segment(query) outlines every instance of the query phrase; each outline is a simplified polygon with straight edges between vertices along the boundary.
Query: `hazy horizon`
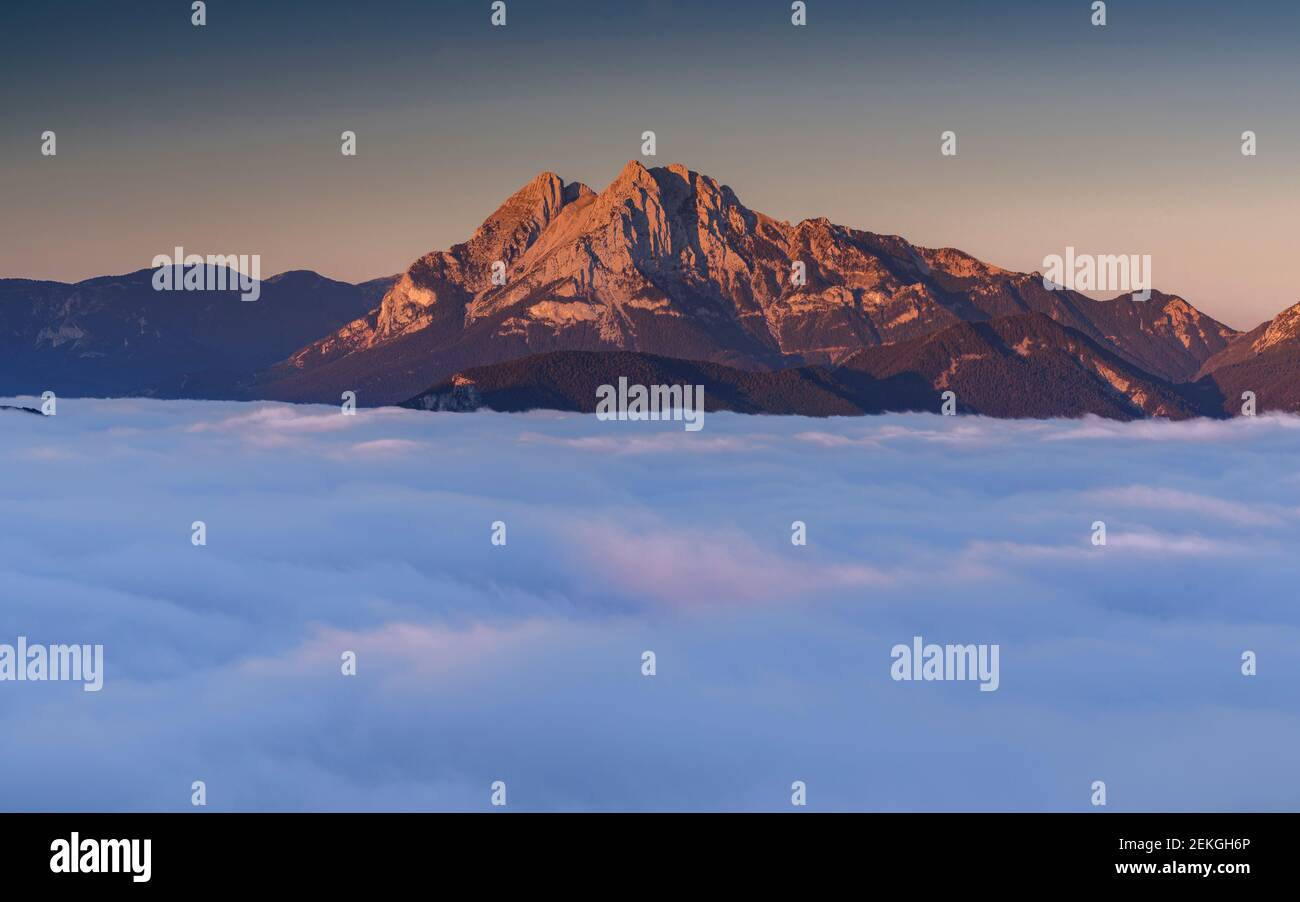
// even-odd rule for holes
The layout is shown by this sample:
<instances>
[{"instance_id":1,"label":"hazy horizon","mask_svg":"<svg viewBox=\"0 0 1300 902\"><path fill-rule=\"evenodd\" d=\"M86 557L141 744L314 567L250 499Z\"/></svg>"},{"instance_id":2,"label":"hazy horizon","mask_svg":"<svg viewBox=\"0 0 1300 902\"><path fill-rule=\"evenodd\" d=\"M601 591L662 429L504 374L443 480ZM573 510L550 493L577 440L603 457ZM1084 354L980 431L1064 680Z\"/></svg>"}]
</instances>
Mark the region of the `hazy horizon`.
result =
<instances>
[{"instance_id":1,"label":"hazy horizon","mask_svg":"<svg viewBox=\"0 0 1300 902\"><path fill-rule=\"evenodd\" d=\"M306 268L349 283L399 273L419 256L460 242L515 189L545 169L600 190L639 149L642 131L655 130L659 153L647 165L679 162L731 186L748 207L791 222L816 217L932 247L955 247L1005 269L1028 272L1069 245L1086 252L1150 254L1155 285L1237 329L1250 329L1299 300L1289 268L1300 145L1289 36L1300 32L1300 8L1279 2L1109 4L1107 26L1089 24L1089 3L1005 0L973 7L951 1L887 10L828 0L809 3L807 26L791 27L788 4L656 2L616 10L594 2L509 3L506 28L491 27L487 2L450 7L408 2L354 6L300 2L209 4L207 26L192 27L188 5L149 0L125 8L88 0L0 10L5 33L23 36L0 66L4 124L0 134L0 193L8 213L0 227L0 276L71 281L138 270L178 244L199 253L259 253L265 274ZM58 156L40 155L40 135L48 128L58 135ZM339 154L343 130L357 133L357 156ZM1258 156L1240 154L1244 130L1258 133ZM940 155L940 134L957 134L957 156Z\"/></svg>"}]
</instances>

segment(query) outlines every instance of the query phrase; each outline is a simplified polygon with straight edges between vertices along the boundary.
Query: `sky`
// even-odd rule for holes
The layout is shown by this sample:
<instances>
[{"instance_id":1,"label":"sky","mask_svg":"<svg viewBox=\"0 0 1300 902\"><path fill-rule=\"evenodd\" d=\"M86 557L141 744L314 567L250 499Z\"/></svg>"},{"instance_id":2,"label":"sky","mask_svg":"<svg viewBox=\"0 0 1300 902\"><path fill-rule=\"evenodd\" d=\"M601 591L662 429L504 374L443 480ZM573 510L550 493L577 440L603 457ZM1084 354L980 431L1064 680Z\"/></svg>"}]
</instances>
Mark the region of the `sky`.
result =
<instances>
[{"instance_id":1,"label":"sky","mask_svg":"<svg viewBox=\"0 0 1300 902\"><path fill-rule=\"evenodd\" d=\"M697 434L676 423L597 422L592 416L468 414L215 402L60 400L54 418L0 410L1 643L103 644L104 681L97 693L70 682L0 682L0 809L190 811L193 782L205 782L208 810L490 810L491 784L505 782L507 810L791 810L792 783L805 783L808 810L1091 811L1095 781L1106 783L1107 811L1297 810L1294 751L1300 744L1300 620L1292 592L1300 576L1300 418L1272 414L1221 421L1002 421L917 414L823 420L710 413ZM927 642L999 646L999 685L892 680L892 649L917 635ZM193 521L206 523L206 545L191 544ZM1241 674L1245 650L1257 655L1257 675ZM806 524L806 546L791 543L793 521ZM656 675L642 676L643 652L655 652ZM1091 542L1096 520L1107 523L1107 545ZM356 653L356 675L342 675L343 652ZM491 544L493 522L505 524L505 545Z\"/></svg>"},{"instance_id":2,"label":"sky","mask_svg":"<svg viewBox=\"0 0 1300 902\"><path fill-rule=\"evenodd\" d=\"M1250 328L1297 301L1292 272L1300 164L1300 70L1294 51L1300 8L1292 2L1180 0L1111 1L1105 27L1094 27L1085 0L955 0L894 4L808 0L808 25L794 28L785 2L508 2L506 27L491 27L489 3L211 0L206 27L190 25L190 3L177 0L50 2L0 6L0 207L0 276L72 280L139 270L178 245L193 253L260 253L265 273L305 268L351 282L400 272L420 255L461 241L514 190L545 169L601 189L640 151L642 131L656 131L658 165L680 162L730 185L750 208L793 221L814 216L930 246L955 246L1005 268L1031 272L1070 245L1087 254L1150 254L1154 283L1236 328ZM357 156L339 153L343 130L357 133ZM957 133L957 156L940 155L940 134ZM57 157L41 156L41 133L57 134ZM1257 132L1258 155L1240 154L1244 130Z\"/></svg>"}]
</instances>

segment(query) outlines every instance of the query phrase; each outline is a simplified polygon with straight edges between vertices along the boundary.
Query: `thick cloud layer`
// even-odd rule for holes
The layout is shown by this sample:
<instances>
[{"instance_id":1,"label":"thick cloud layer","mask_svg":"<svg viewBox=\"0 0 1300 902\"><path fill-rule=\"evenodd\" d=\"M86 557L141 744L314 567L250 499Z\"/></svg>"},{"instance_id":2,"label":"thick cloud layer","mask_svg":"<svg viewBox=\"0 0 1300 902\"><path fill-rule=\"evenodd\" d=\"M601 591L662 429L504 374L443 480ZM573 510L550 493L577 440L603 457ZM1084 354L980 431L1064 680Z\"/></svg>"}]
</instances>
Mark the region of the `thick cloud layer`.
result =
<instances>
[{"instance_id":1,"label":"thick cloud layer","mask_svg":"<svg viewBox=\"0 0 1300 902\"><path fill-rule=\"evenodd\" d=\"M609 422L569 415L446 414L225 403L61 400L54 419L0 411L0 642L103 644L104 689L85 693L77 683L0 682L0 808L188 810L193 780L206 781L210 810L487 809L491 782L506 780L510 810L790 809L791 782L805 781L812 810L1088 810L1093 780L1106 781L1109 809L1300 809L1293 754L1300 745L1300 554L1300 419L1267 416L1224 422L1014 422L918 415L828 420L710 414L700 434L675 424ZM928 642L1000 644L1000 688L982 693L975 682L893 682L890 649L919 635ZM1241 675L1242 651L1258 654L1258 676ZM657 676L641 676L642 651L656 652ZM190 544L194 520L207 523L207 546ZM341 675L342 652L357 653L357 676ZM790 543L794 520L807 523L807 546ZM507 545L491 545L491 523L505 521ZM1092 545L1095 520L1107 525L1107 546Z\"/></svg>"}]
</instances>

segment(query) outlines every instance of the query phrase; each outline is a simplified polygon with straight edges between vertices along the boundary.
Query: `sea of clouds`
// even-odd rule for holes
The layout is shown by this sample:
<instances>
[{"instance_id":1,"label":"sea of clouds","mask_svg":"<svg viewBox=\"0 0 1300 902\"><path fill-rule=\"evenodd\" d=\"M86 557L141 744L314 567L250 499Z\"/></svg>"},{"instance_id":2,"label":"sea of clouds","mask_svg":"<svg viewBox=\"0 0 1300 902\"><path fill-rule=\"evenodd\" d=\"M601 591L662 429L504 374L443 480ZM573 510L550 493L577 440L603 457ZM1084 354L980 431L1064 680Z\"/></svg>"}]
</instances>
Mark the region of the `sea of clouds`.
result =
<instances>
[{"instance_id":1,"label":"sea of clouds","mask_svg":"<svg viewBox=\"0 0 1300 902\"><path fill-rule=\"evenodd\" d=\"M679 423L598 422L592 416L463 414L238 403L60 400L55 418L0 412L0 642L103 644L103 691L68 683L0 683L0 810L189 810L193 780L205 781L209 810L488 810L491 782L507 782L509 810L790 810L791 782L804 781L812 810L1089 810L1093 780L1105 780L1109 810L1300 810L1294 758L1300 745L1300 418L1266 416L1222 422L1011 421L907 415L825 420L709 414L703 432L686 434ZM890 649L919 635L928 642L1000 644L1000 689L982 693L975 682L893 682ZM1258 654L1258 676L1241 675L1242 651ZM790 543L793 520L807 523L807 547ZM641 676L642 651L656 652L657 676ZM1106 521L1108 546L1091 544L1093 521ZM207 523L207 546L190 544L194 520ZM345 650L357 653L357 676L340 674ZM488 541L496 520L507 523L507 546Z\"/></svg>"}]
</instances>

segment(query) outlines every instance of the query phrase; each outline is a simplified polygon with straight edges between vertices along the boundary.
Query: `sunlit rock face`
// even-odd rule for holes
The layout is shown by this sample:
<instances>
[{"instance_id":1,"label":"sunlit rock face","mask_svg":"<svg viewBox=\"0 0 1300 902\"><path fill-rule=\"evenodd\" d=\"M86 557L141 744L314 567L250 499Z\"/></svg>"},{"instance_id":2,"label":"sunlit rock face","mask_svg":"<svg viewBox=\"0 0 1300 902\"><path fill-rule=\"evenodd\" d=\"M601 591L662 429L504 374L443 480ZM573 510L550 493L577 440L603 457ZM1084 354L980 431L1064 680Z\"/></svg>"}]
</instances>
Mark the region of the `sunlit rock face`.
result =
<instances>
[{"instance_id":1,"label":"sunlit rock face","mask_svg":"<svg viewBox=\"0 0 1300 902\"><path fill-rule=\"evenodd\" d=\"M863 349L924 337L955 324L1037 312L1081 333L1152 376L1176 383L1190 378L1237 334L1176 297L1156 292L1148 302L1135 301L1128 295L1101 302L1072 291L1048 291L1039 275L1008 272L956 250L920 248L901 238L852 229L821 218L791 224L751 210L724 184L679 164L650 168L632 160L600 194L546 171L518 190L462 244L421 257L400 277L371 314L304 348L260 381L262 394L293 400L330 399L344 383L365 388L370 401L401 401L460 370L548 351L626 350L761 369L807 364L838 365Z\"/></svg>"}]
</instances>

